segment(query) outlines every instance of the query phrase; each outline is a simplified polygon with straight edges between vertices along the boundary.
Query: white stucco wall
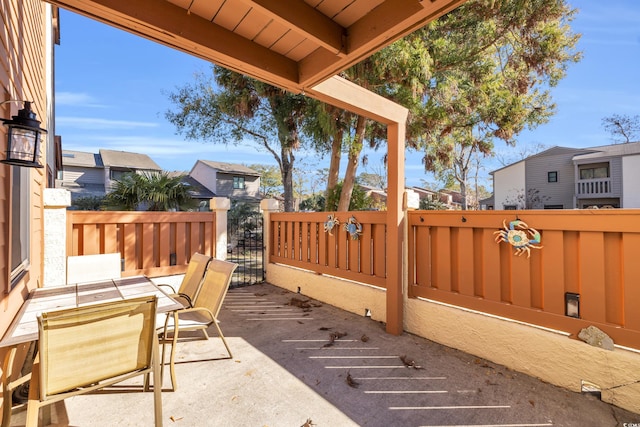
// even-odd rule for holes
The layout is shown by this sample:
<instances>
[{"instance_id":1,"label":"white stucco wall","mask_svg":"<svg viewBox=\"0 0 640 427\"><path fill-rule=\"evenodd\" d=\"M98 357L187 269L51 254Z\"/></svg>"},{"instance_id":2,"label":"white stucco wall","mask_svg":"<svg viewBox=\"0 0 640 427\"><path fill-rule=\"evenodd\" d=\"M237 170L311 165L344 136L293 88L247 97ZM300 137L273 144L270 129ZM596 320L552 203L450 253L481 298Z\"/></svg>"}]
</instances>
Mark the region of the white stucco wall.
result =
<instances>
[{"instance_id":1,"label":"white stucco wall","mask_svg":"<svg viewBox=\"0 0 640 427\"><path fill-rule=\"evenodd\" d=\"M44 207L44 258L43 282L44 286L53 286L66 284L66 232L67 228L66 219L66 208L71 205L71 200L70 191L63 189L56 189L46 188L43 195Z\"/></svg>"},{"instance_id":2,"label":"white stucco wall","mask_svg":"<svg viewBox=\"0 0 640 427\"><path fill-rule=\"evenodd\" d=\"M640 208L640 155L634 155L632 156L626 156L622 158L622 199L621 208Z\"/></svg>"},{"instance_id":3,"label":"white stucco wall","mask_svg":"<svg viewBox=\"0 0 640 427\"><path fill-rule=\"evenodd\" d=\"M515 201L519 192L525 192L525 161L522 161L509 166L494 172L494 210L501 210L505 204L515 204Z\"/></svg>"}]
</instances>

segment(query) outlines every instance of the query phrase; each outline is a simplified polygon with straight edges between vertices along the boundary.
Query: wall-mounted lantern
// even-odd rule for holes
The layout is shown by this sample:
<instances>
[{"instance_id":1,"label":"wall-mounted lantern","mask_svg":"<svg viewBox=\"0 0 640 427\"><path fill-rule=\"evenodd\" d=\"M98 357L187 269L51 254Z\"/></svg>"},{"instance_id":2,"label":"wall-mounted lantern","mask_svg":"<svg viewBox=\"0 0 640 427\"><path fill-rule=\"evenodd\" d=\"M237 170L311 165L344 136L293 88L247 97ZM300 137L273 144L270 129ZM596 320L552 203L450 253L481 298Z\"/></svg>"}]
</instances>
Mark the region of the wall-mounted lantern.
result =
<instances>
[{"instance_id":1,"label":"wall-mounted lantern","mask_svg":"<svg viewBox=\"0 0 640 427\"><path fill-rule=\"evenodd\" d=\"M39 161L40 157L41 135L47 131L39 126L41 122L37 120L36 115L31 109L31 102L24 101L24 108L18 111L18 115L12 117L12 119L0 119L8 129L7 136L7 143L6 158L0 162L16 166L42 168L43 166ZM16 102L14 101L4 101L7 102Z\"/></svg>"}]
</instances>

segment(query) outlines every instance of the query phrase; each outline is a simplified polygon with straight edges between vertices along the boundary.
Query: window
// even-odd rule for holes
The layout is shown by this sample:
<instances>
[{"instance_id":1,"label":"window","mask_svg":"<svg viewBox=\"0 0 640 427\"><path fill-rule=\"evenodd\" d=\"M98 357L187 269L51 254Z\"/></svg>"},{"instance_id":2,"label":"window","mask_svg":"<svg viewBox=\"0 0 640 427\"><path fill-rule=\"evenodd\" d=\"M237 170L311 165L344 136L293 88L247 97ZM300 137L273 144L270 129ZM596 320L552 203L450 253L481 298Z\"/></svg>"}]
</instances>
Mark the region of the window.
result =
<instances>
[{"instance_id":1,"label":"window","mask_svg":"<svg viewBox=\"0 0 640 427\"><path fill-rule=\"evenodd\" d=\"M562 204L545 204L544 207L544 209L564 209L564 208Z\"/></svg>"},{"instance_id":2,"label":"window","mask_svg":"<svg viewBox=\"0 0 640 427\"><path fill-rule=\"evenodd\" d=\"M558 171L550 171L552 172L548 172L548 181L549 183L553 183L557 182L557 177L558 179L557 172Z\"/></svg>"},{"instance_id":3,"label":"window","mask_svg":"<svg viewBox=\"0 0 640 427\"><path fill-rule=\"evenodd\" d=\"M594 179L609 178L609 165L594 165L593 167L583 168L580 169L580 179Z\"/></svg>"},{"instance_id":4,"label":"window","mask_svg":"<svg viewBox=\"0 0 640 427\"><path fill-rule=\"evenodd\" d=\"M504 205L504 210L517 210L517 206L515 205Z\"/></svg>"},{"instance_id":5,"label":"window","mask_svg":"<svg viewBox=\"0 0 640 427\"><path fill-rule=\"evenodd\" d=\"M115 170L111 169L110 172L110 179L112 180L116 180L120 181L126 173L130 172L129 171L121 170Z\"/></svg>"},{"instance_id":6,"label":"window","mask_svg":"<svg viewBox=\"0 0 640 427\"><path fill-rule=\"evenodd\" d=\"M233 177L233 188L236 189L244 189L245 187L245 182L244 177Z\"/></svg>"},{"instance_id":7,"label":"window","mask_svg":"<svg viewBox=\"0 0 640 427\"><path fill-rule=\"evenodd\" d=\"M10 275L11 289L16 284L21 277L25 274L29 267L30 241L30 201L29 197L30 193L30 169L22 167L11 167L12 180L11 203L11 244L10 265L11 271Z\"/></svg>"}]
</instances>

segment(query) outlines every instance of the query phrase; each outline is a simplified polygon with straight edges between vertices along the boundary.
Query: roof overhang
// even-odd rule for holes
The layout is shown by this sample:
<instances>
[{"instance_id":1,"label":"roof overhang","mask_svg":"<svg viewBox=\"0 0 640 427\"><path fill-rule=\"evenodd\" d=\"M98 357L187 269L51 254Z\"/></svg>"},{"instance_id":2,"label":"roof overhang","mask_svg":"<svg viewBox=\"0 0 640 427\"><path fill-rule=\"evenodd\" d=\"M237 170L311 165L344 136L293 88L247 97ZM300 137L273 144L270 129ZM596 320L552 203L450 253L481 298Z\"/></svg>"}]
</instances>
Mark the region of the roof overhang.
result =
<instances>
[{"instance_id":1,"label":"roof overhang","mask_svg":"<svg viewBox=\"0 0 640 427\"><path fill-rule=\"evenodd\" d=\"M116 27L296 93L304 92L366 58L375 52L462 4L464 0L195 0L45 0L53 4L112 26Z\"/></svg>"}]
</instances>

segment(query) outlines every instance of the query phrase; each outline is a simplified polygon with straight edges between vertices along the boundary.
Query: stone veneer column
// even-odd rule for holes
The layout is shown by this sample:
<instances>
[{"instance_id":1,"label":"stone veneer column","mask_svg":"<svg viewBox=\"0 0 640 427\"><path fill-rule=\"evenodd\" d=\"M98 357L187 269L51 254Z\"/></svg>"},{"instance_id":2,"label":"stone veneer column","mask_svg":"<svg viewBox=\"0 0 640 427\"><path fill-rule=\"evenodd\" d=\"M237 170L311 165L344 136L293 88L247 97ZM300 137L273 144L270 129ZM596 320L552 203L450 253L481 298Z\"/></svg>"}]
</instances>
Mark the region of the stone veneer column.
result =
<instances>
[{"instance_id":1,"label":"stone veneer column","mask_svg":"<svg viewBox=\"0 0 640 427\"><path fill-rule=\"evenodd\" d=\"M64 189L58 189L46 188L43 193L44 207L44 256L43 286L65 285L66 281L66 242L67 220L66 210L71 204L71 196L69 191Z\"/></svg>"},{"instance_id":2,"label":"stone veneer column","mask_svg":"<svg viewBox=\"0 0 640 427\"><path fill-rule=\"evenodd\" d=\"M227 244L228 240L227 235L227 213L230 208L230 199L223 197L215 197L210 200L210 209L216 213L216 234L215 239L216 243L215 254L215 259L226 260L227 252Z\"/></svg>"}]
</instances>

